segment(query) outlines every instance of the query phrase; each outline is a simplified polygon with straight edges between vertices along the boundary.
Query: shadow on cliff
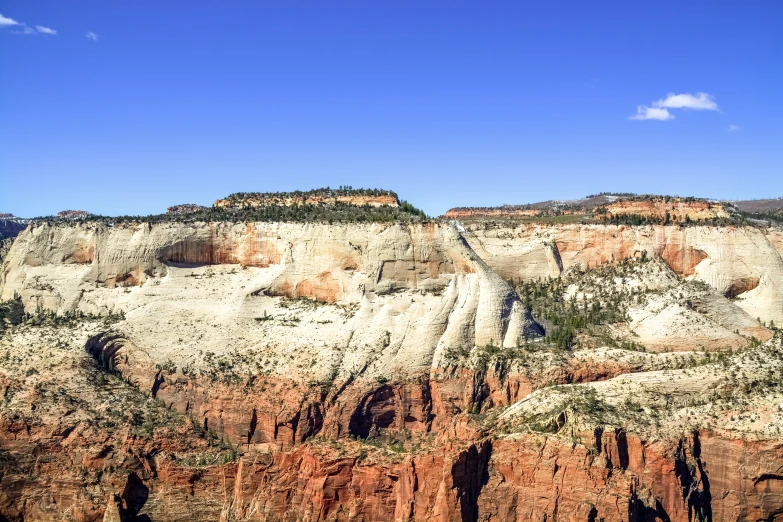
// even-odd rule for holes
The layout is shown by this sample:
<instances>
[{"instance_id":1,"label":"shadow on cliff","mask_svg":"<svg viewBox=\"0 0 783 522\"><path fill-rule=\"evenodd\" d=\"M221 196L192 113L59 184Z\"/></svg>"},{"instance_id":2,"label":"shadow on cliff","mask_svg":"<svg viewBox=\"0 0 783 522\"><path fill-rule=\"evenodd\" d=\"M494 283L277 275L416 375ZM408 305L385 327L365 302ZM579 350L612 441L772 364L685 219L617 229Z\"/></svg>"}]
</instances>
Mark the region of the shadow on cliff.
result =
<instances>
[{"instance_id":1,"label":"shadow on cliff","mask_svg":"<svg viewBox=\"0 0 783 522\"><path fill-rule=\"evenodd\" d=\"M701 459L701 445L698 432L693 432L692 437L692 444L690 448L686 448L686 441L681 440L677 450L675 462L675 473L680 482L683 500L687 502L689 514L689 520L699 520L712 521L712 499L709 479L704 464Z\"/></svg>"},{"instance_id":2,"label":"shadow on cliff","mask_svg":"<svg viewBox=\"0 0 783 522\"><path fill-rule=\"evenodd\" d=\"M152 522L149 516L145 514L138 515L147 501L149 496L149 489L143 482L135 472L131 472L128 477L125 487L121 495L122 505L122 509L120 509L120 516L121 522Z\"/></svg>"},{"instance_id":3,"label":"shadow on cliff","mask_svg":"<svg viewBox=\"0 0 783 522\"><path fill-rule=\"evenodd\" d=\"M652 506L648 506L643 499L639 498L636 491L634 490L628 505L628 522L670 522L670 518L659 500L655 499L651 502ZM593 516L593 521L596 519ZM597 510L595 513L597 517Z\"/></svg>"},{"instance_id":4,"label":"shadow on cliff","mask_svg":"<svg viewBox=\"0 0 783 522\"><path fill-rule=\"evenodd\" d=\"M382 430L392 426L397 415L397 405L395 400L394 389L388 385L384 385L366 395L352 414L349 423L349 434L364 439L378 436Z\"/></svg>"},{"instance_id":5,"label":"shadow on cliff","mask_svg":"<svg viewBox=\"0 0 783 522\"><path fill-rule=\"evenodd\" d=\"M489 463L492 451L491 440L486 440L477 447L473 445L465 452L461 454L459 458L451 467L453 486L457 492L457 498L459 503L462 522L477 522L479 518L478 500L482 490L489 480Z\"/></svg>"}]
</instances>

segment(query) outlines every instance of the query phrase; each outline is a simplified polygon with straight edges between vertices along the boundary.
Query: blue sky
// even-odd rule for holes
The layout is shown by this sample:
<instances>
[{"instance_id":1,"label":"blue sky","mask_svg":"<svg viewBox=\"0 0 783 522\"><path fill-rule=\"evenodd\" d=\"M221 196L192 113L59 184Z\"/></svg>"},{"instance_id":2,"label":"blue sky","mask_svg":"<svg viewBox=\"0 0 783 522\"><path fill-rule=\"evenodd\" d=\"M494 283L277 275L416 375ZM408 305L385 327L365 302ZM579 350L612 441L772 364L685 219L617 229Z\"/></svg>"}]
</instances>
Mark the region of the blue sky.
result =
<instances>
[{"instance_id":1,"label":"blue sky","mask_svg":"<svg viewBox=\"0 0 783 522\"><path fill-rule=\"evenodd\" d=\"M0 0L0 211L23 216L47 215L70 207L105 214L161 213L169 205L190 202L206 204L235 191L273 191L344 185L390 188L432 215L454 206L503 204L578 197L601 191L655 192L723 198L783 197L783 3L778 1L630 2L366 1L76 1Z\"/></svg>"}]
</instances>

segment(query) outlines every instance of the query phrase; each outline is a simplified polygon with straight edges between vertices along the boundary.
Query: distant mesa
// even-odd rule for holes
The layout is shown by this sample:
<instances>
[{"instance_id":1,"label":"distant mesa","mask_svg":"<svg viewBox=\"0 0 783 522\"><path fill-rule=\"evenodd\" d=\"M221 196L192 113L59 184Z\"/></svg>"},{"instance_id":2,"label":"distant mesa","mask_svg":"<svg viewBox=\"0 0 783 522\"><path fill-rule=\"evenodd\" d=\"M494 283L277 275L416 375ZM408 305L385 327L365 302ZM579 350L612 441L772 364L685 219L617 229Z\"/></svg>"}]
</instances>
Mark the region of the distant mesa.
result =
<instances>
[{"instance_id":1,"label":"distant mesa","mask_svg":"<svg viewBox=\"0 0 783 522\"><path fill-rule=\"evenodd\" d=\"M674 221L683 221L687 219L694 221L707 220L731 217L723 203L709 201L704 199L661 196L651 196L649 197L637 197L622 199L595 210L596 214L603 214L607 217L632 215Z\"/></svg>"},{"instance_id":2,"label":"distant mesa","mask_svg":"<svg viewBox=\"0 0 783 522\"><path fill-rule=\"evenodd\" d=\"M87 218L93 215L93 214L87 211L81 210L64 210L57 213L56 217L60 219L69 219L74 220Z\"/></svg>"},{"instance_id":3,"label":"distant mesa","mask_svg":"<svg viewBox=\"0 0 783 522\"><path fill-rule=\"evenodd\" d=\"M604 193L597 195L592 195L585 198L574 200L549 200L541 202L519 205L504 205L496 207L455 207L445 213L443 217L455 219L491 217L502 218L537 217L560 215L582 214L593 210L601 206L615 202L622 196L631 196L631 194L617 193Z\"/></svg>"},{"instance_id":4,"label":"distant mesa","mask_svg":"<svg viewBox=\"0 0 783 522\"><path fill-rule=\"evenodd\" d=\"M171 206L167 208L167 214L189 214L202 211L208 210L210 208L201 205L193 204L183 204Z\"/></svg>"},{"instance_id":5,"label":"distant mesa","mask_svg":"<svg viewBox=\"0 0 783 522\"><path fill-rule=\"evenodd\" d=\"M555 216L570 216L596 222L618 221L624 223L631 218L642 223L663 223L712 220L729 218L736 211L733 204L699 198L655 195L639 195L627 193L602 193L575 200L554 200L524 205L505 205L497 207L459 207L451 209L445 213L444 217L452 219L471 219L494 218L506 219L525 218L541 218Z\"/></svg>"},{"instance_id":6,"label":"distant mesa","mask_svg":"<svg viewBox=\"0 0 783 522\"><path fill-rule=\"evenodd\" d=\"M783 198L775 198L773 199L761 199L753 200L733 201L729 202L740 212L776 215L783 215Z\"/></svg>"},{"instance_id":7,"label":"distant mesa","mask_svg":"<svg viewBox=\"0 0 783 522\"><path fill-rule=\"evenodd\" d=\"M217 208L236 208L307 205L344 205L380 207L384 206L399 207L400 203L396 193L388 190L378 189L354 189L350 187L341 187L337 189L332 189L327 187L303 192L303 191L268 193L253 192L232 194L225 198L215 201L213 206Z\"/></svg>"}]
</instances>

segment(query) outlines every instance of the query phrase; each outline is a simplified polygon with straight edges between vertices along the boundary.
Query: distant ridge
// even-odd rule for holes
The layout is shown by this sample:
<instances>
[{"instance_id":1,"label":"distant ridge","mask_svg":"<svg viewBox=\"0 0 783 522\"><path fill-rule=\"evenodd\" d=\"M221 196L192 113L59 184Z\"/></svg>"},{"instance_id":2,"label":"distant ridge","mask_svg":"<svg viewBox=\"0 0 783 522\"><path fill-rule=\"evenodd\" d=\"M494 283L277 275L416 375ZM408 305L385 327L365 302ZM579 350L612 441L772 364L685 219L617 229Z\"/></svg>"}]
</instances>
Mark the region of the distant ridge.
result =
<instances>
[{"instance_id":1,"label":"distant ridge","mask_svg":"<svg viewBox=\"0 0 783 522\"><path fill-rule=\"evenodd\" d=\"M503 205L495 207L456 207L447 211L442 217L449 219L521 219L531 221L548 218L559 217L561 222L610 222L636 225L661 223L662 224L699 222L707 224L723 224L747 218L754 220L778 221L783 220L783 198L734 201L723 201L704 198L661 195L606 192L572 200L554 200L518 205Z\"/></svg>"}]
</instances>

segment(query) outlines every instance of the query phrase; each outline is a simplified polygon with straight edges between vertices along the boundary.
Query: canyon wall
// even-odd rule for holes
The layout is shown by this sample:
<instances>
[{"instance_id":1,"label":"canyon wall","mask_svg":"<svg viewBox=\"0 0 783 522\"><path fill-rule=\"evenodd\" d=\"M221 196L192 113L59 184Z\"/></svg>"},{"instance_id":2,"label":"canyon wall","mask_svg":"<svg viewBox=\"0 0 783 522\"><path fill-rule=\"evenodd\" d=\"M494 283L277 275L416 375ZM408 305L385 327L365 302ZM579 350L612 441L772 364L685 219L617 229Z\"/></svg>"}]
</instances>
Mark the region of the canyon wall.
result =
<instances>
[{"instance_id":1,"label":"canyon wall","mask_svg":"<svg viewBox=\"0 0 783 522\"><path fill-rule=\"evenodd\" d=\"M112 226L94 222L71 226L35 224L17 239L3 263L2 300L19 293L29 312L41 307L60 312L71 310L96 311L118 309L128 312L160 299L149 299L165 292L164 284L194 269L212 266L238 265L245 270L237 277L237 266L225 278L247 283L228 296L234 309L244 308L242 316L271 303L268 297L311 298L319 302L357 306L359 311L377 305L392 309L398 301L406 305L391 316L411 308L410 303L418 297L427 302L425 307L409 313L427 315L427 331L419 329L431 351L439 344L466 346L493 344L515 346L531 325L513 289L476 255L453 227L434 223L406 225L326 225L271 223L136 224ZM184 285L181 278L169 287L174 292L199 284ZM416 352L424 347L417 343Z\"/></svg>"},{"instance_id":2,"label":"canyon wall","mask_svg":"<svg viewBox=\"0 0 783 522\"><path fill-rule=\"evenodd\" d=\"M563 520L582 522L598 520L632 522L666 520L673 522L755 520L780 520L783 515L783 483L778 472L783 453L781 443L729 441L694 431L676 442L646 441L618 430L584 434L584 442L569 442L554 436L518 435L471 443L444 443L438 449L381 461L364 455L361 443L347 441L343 446L307 443L289 451L249 453L230 463L197 468L181 464L170 455L181 443L158 439L146 443L128 435L119 446L107 445L99 433L80 430L69 433L35 430L28 434L23 426L5 423L0 430L0 442L5 450L30 455L0 476L0 511L7 520L76 520L85 522L132 520L363 521L514 521ZM46 454L45 460L32 456Z\"/></svg>"},{"instance_id":3,"label":"canyon wall","mask_svg":"<svg viewBox=\"0 0 783 522\"><path fill-rule=\"evenodd\" d=\"M387 428L428 432L436 415L431 412L429 373L448 353L488 345L513 347L542 333L511 287L470 250L453 227L434 224L415 225L177 224L111 226L88 223L70 226L35 225L16 241L4 262L3 299L19 294L28 312L46 308L57 312L124 313L127 319L112 330L92 337L86 349L109 370L118 372L141 389L237 444L275 443L290 446L320 432L335 436L369 436Z\"/></svg>"},{"instance_id":4,"label":"canyon wall","mask_svg":"<svg viewBox=\"0 0 783 522\"><path fill-rule=\"evenodd\" d=\"M569 433L504 432L485 419L492 409L513 405L537 390L608 380L651 370L663 359L652 353L575 352L566 354L532 350L513 362L481 354L510 354L543 334L511 285L530 279L556 277L576 265L592 267L642 255L659 256L682 278L703 281L754 317L783 323L783 265L780 233L756 228L579 226L467 227L449 224L145 223L114 225L91 222L70 225L37 223L21 233L3 261L0 294L5 301L19 294L26 309L124 315L118 322L88 331L72 342L74 357L61 370L93 372L62 414L45 416L46 387L34 384L44 365L0 373L4 407L21 404L27 416L0 413L0 520L301 520L576 521L594 522L783 520L783 443L776 439L691 430L678 437L647 437L619 426ZM72 416L95 396L95 375L119 377L113 386L141 390L156 407L190 420L198 430L160 428L148 436L111 434ZM194 464L182 455L210 455L205 433L242 452L233 461ZM0 352L39 350L56 338L47 332L36 346L26 330L0 342ZM672 389L689 390L685 383L673 381ZM6 354L0 363L21 366Z\"/></svg>"}]
</instances>

